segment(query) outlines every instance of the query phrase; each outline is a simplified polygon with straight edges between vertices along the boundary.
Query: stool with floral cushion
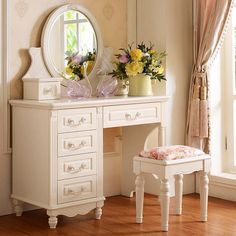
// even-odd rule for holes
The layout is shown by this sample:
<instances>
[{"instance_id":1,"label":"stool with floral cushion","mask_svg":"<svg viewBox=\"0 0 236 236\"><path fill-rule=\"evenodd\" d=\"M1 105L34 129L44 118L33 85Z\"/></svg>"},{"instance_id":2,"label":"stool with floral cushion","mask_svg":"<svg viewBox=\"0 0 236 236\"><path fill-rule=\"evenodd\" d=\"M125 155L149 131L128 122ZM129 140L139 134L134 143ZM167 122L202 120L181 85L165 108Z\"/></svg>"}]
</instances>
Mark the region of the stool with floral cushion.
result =
<instances>
[{"instance_id":1,"label":"stool with floral cushion","mask_svg":"<svg viewBox=\"0 0 236 236\"><path fill-rule=\"evenodd\" d=\"M169 200L170 196L169 194L170 188L169 181L174 175L175 179L175 189L176 211L177 216L182 214L182 203L183 181L183 174L189 174L195 172L200 172L200 196L201 214L200 218L203 222L207 221L208 192L208 174L210 170L211 160L210 156L198 149L186 146L175 145L173 146L169 146L157 147L150 150L141 151L139 155L134 157L133 164L134 173L137 175L135 183L136 187L136 223L142 223L143 219L144 184L144 173L149 173L157 176L161 181L161 191L160 195L161 211L161 227L162 231L168 231L169 207Z\"/></svg>"}]
</instances>

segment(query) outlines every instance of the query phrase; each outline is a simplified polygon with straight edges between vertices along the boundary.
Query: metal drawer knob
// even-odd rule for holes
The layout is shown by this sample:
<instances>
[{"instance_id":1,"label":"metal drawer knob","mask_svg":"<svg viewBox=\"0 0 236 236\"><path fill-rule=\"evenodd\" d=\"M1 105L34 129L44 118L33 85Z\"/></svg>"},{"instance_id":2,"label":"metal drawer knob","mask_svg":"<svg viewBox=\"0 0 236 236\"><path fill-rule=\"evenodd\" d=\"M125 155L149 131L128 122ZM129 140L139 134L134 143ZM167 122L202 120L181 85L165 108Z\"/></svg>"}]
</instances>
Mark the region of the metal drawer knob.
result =
<instances>
[{"instance_id":1,"label":"metal drawer knob","mask_svg":"<svg viewBox=\"0 0 236 236\"><path fill-rule=\"evenodd\" d=\"M140 112L136 112L136 113L133 118L132 115L130 113L126 113L125 116L126 120L130 121L135 120L137 120L142 114Z\"/></svg>"},{"instance_id":2,"label":"metal drawer knob","mask_svg":"<svg viewBox=\"0 0 236 236\"><path fill-rule=\"evenodd\" d=\"M49 88L45 88L43 89L43 93L44 95L48 95L53 93L53 88L51 87Z\"/></svg>"},{"instance_id":3,"label":"metal drawer knob","mask_svg":"<svg viewBox=\"0 0 236 236\"><path fill-rule=\"evenodd\" d=\"M67 149L71 150L69 151L74 151L82 148L86 145L86 141L84 140L83 139L79 145L76 145L76 144L69 142L67 145Z\"/></svg>"},{"instance_id":4,"label":"metal drawer knob","mask_svg":"<svg viewBox=\"0 0 236 236\"><path fill-rule=\"evenodd\" d=\"M75 167L70 165L68 166L67 171L68 173L73 174L78 173L84 170L85 168L86 170L86 165L87 164L83 163L77 168Z\"/></svg>"},{"instance_id":5,"label":"metal drawer knob","mask_svg":"<svg viewBox=\"0 0 236 236\"><path fill-rule=\"evenodd\" d=\"M70 127L77 127L81 125L86 122L86 118L85 117L81 117L81 118L78 122L77 124L76 121L74 119L70 118L67 120L67 125Z\"/></svg>"},{"instance_id":6,"label":"metal drawer knob","mask_svg":"<svg viewBox=\"0 0 236 236\"><path fill-rule=\"evenodd\" d=\"M85 186L81 186L79 191L76 191L72 189L68 189L68 195L79 195L86 191L86 187Z\"/></svg>"}]
</instances>

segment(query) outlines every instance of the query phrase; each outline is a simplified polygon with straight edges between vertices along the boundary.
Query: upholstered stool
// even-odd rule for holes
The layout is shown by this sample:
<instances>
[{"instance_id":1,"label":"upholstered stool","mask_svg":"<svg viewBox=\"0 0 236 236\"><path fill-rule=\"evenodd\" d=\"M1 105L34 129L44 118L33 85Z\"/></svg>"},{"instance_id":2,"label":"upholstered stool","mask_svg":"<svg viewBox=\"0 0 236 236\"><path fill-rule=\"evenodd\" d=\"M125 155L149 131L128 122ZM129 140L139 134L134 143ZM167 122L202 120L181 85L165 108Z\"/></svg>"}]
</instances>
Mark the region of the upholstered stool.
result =
<instances>
[{"instance_id":1,"label":"upholstered stool","mask_svg":"<svg viewBox=\"0 0 236 236\"><path fill-rule=\"evenodd\" d=\"M208 173L210 170L211 161L210 156L201 151L201 150L186 146L175 145L173 146L159 147L146 151L142 151L139 155L134 157L133 162L134 173L137 175L135 183L136 187L136 223L142 223L143 219L144 184L144 173L149 173L159 177L161 184L160 202L161 206L161 229L164 231L168 231L169 207L169 202L170 194L169 196L170 186L169 181L174 175L175 179L175 183L176 215L182 215L182 203L183 181L183 174L189 174L195 172L200 172L200 195L201 215L200 217L201 221L207 221L208 192Z\"/></svg>"}]
</instances>

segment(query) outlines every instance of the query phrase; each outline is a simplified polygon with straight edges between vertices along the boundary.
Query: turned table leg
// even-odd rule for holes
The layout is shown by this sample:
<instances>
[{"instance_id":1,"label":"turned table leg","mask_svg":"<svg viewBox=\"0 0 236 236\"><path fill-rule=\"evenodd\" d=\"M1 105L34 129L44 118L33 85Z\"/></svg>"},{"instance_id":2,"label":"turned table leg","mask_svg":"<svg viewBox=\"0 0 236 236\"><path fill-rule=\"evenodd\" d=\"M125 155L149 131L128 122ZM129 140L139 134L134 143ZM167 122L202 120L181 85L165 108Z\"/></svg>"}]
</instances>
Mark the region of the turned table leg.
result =
<instances>
[{"instance_id":1,"label":"turned table leg","mask_svg":"<svg viewBox=\"0 0 236 236\"><path fill-rule=\"evenodd\" d=\"M47 214L49 217L48 222L50 229L55 229L57 225L58 222L57 215L54 214L53 211L49 210L47 210Z\"/></svg>"},{"instance_id":2,"label":"turned table leg","mask_svg":"<svg viewBox=\"0 0 236 236\"><path fill-rule=\"evenodd\" d=\"M98 220L100 220L102 215L102 208L101 207L97 207L95 210L95 218Z\"/></svg>"},{"instance_id":3,"label":"turned table leg","mask_svg":"<svg viewBox=\"0 0 236 236\"><path fill-rule=\"evenodd\" d=\"M19 200L15 199L13 199L13 202L14 210L16 214L16 216L22 216L23 210L23 202Z\"/></svg>"}]
</instances>

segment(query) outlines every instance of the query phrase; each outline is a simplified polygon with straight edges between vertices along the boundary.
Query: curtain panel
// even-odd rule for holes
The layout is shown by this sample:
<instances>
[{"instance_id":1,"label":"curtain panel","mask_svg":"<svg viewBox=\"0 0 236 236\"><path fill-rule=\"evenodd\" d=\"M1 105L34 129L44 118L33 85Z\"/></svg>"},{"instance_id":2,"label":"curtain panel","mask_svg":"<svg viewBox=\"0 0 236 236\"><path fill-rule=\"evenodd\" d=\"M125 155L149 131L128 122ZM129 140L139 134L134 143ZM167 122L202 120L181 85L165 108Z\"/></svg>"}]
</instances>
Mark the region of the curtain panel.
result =
<instances>
[{"instance_id":1,"label":"curtain panel","mask_svg":"<svg viewBox=\"0 0 236 236\"><path fill-rule=\"evenodd\" d=\"M194 9L193 18L193 46L194 62L190 82L187 117L186 130L186 143L187 145L199 148L209 153L209 129L210 131L209 122L209 113L208 96L209 82L208 71L212 58L214 58L220 47L226 27L235 0L193 0Z\"/></svg>"}]
</instances>

